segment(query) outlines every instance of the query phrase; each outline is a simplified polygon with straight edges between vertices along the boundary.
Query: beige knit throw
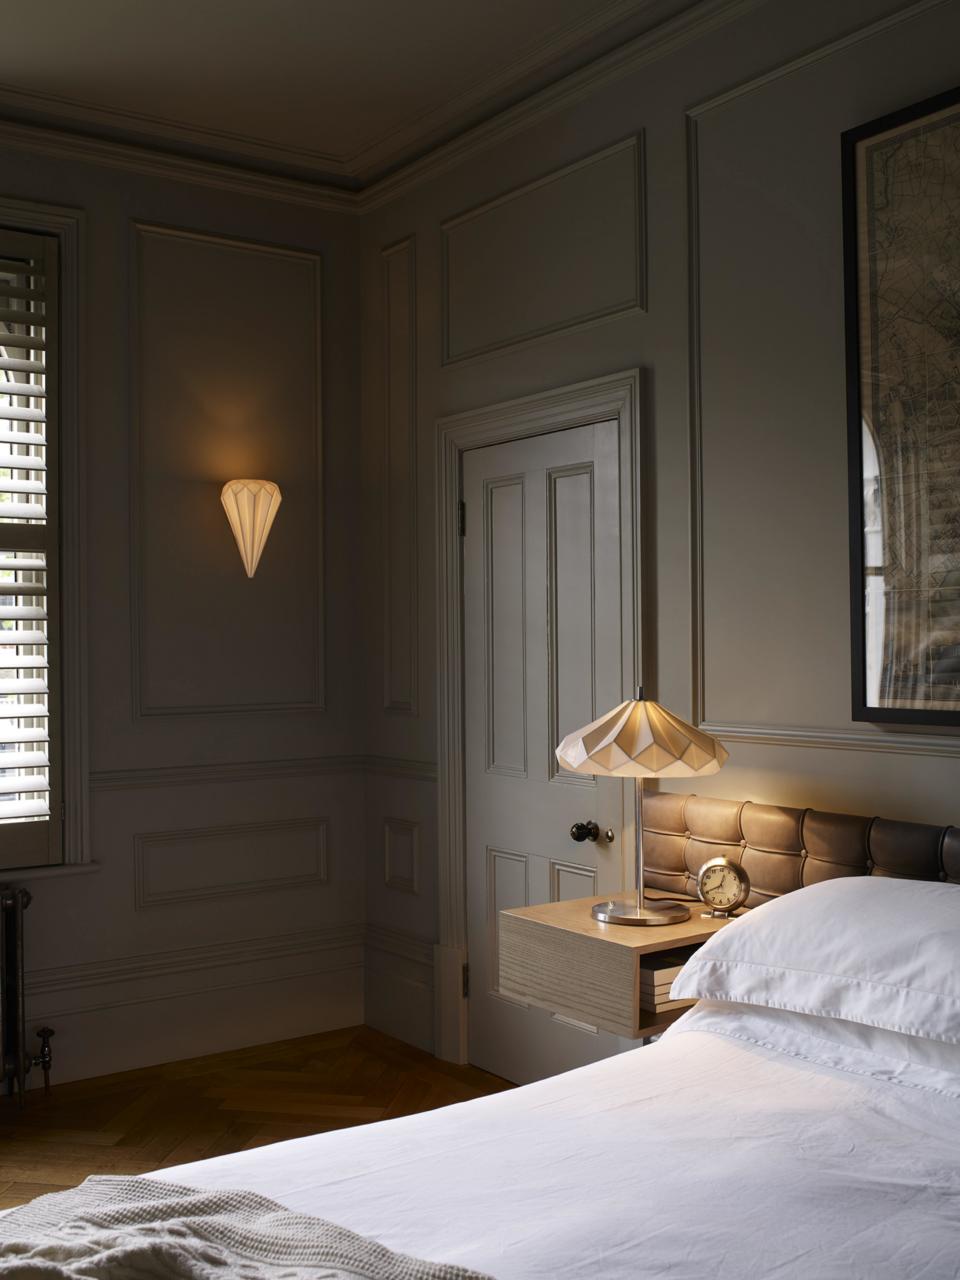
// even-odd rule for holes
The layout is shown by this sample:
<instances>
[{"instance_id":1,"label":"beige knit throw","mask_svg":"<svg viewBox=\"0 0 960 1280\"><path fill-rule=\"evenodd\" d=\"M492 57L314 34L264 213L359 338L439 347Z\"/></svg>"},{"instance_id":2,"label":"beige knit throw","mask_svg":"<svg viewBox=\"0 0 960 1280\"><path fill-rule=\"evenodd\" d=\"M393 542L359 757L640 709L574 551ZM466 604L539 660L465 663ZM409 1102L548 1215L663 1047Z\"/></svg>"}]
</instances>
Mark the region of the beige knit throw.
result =
<instances>
[{"instance_id":1,"label":"beige knit throw","mask_svg":"<svg viewBox=\"0 0 960 1280\"><path fill-rule=\"evenodd\" d=\"M43 1196L0 1217L0 1277L4 1280L181 1280L455 1280L492 1280L461 1267L416 1260L322 1219L294 1213L261 1196L245 1191L206 1191L148 1179L92 1176L75 1189Z\"/></svg>"}]
</instances>

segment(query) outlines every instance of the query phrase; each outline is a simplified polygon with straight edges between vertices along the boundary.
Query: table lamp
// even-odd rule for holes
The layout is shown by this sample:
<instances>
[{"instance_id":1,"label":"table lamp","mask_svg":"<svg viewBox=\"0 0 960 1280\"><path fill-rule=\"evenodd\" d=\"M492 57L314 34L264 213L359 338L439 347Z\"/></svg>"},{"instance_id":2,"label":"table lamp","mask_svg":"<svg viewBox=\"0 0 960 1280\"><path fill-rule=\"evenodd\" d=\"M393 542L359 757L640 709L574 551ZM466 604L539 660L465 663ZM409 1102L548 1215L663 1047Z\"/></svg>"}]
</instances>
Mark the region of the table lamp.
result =
<instances>
[{"instance_id":1,"label":"table lamp","mask_svg":"<svg viewBox=\"0 0 960 1280\"><path fill-rule=\"evenodd\" d=\"M564 768L576 773L618 778L633 777L635 782L636 892L597 904L592 909L593 918L605 923L639 926L660 926L688 920L691 910L680 902L659 900L645 901L643 841L643 780L648 777L695 777L716 773L728 758L728 752L713 736L698 730L657 703L643 698L642 688L637 688L635 698L626 700L590 724L567 735L556 749L557 760Z\"/></svg>"}]
</instances>

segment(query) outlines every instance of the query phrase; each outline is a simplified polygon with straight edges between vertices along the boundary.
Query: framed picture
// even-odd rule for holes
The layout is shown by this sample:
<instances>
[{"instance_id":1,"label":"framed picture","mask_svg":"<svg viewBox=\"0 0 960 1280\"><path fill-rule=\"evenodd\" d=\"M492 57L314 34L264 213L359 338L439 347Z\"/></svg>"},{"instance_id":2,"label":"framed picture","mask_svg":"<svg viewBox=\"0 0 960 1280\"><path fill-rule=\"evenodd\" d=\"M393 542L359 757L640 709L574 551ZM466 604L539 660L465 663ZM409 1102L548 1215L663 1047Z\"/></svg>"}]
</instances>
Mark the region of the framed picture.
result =
<instances>
[{"instance_id":1,"label":"framed picture","mask_svg":"<svg viewBox=\"0 0 960 1280\"><path fill-rule=\"evenodd\" d=\"M849 473L850 477L853 719L864 721L960 725L960 88L857 128L842 135Z\"/></svg>"}]
</instances>

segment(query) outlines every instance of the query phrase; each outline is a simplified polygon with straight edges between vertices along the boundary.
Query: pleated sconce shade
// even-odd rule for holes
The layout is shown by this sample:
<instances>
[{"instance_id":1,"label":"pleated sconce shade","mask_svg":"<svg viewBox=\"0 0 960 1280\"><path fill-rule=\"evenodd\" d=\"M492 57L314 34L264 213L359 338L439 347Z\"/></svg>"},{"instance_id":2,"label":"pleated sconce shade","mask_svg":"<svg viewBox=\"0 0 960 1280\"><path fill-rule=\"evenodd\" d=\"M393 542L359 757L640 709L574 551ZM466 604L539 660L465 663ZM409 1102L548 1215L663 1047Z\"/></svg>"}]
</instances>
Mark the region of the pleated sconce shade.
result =
<instances>
[{"instance_id":1,"label":"pleated sconce shade","mask_svg":"<svg viewBox=\"0 0 960 1280\"><path fill-rule=\"evenodd\" d=\"M568 770L585 774L618 777L693 777L716 773L728 758L728 752L714 737L698 730L654 701L629 699L586 726L566 736L555 752L559 761Z\"/></svg>"},{"instance_id":2,"label":"pleated sconce shade","mask_svg":"<svg viewBox=\"0 0 960 1280\"><path fill-rule=\"evenodd\" d=\"M227 518L234 535L248 578L253 578L281 501L281 495L278 485L270 481L250 479L238 479L227 482L222 490L221 499Z\"/></svg>"}]
</instances>

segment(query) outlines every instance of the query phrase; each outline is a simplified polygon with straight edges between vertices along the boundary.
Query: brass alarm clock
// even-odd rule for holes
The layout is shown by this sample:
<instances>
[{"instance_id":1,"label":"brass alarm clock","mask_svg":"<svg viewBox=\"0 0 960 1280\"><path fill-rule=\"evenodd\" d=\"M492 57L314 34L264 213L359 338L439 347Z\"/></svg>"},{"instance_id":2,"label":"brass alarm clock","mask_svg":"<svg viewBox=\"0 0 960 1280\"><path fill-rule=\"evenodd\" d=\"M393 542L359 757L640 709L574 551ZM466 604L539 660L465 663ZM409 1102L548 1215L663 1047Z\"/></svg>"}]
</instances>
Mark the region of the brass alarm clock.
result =
<instances>
[{"instance_id":1,"label":"brass alarm clock","mask_svg":"<svg viewBox=\"0 0 960 1280\"><path fill-rule=\"evenodd\" d=\"M703 914L703 918L727 918L747 901L750 891L749 877L743 868L726 857L720 856L707 861L700 869L697 879L697 893L703 903L711 909Z\"/></svg>"}]
</instances>

